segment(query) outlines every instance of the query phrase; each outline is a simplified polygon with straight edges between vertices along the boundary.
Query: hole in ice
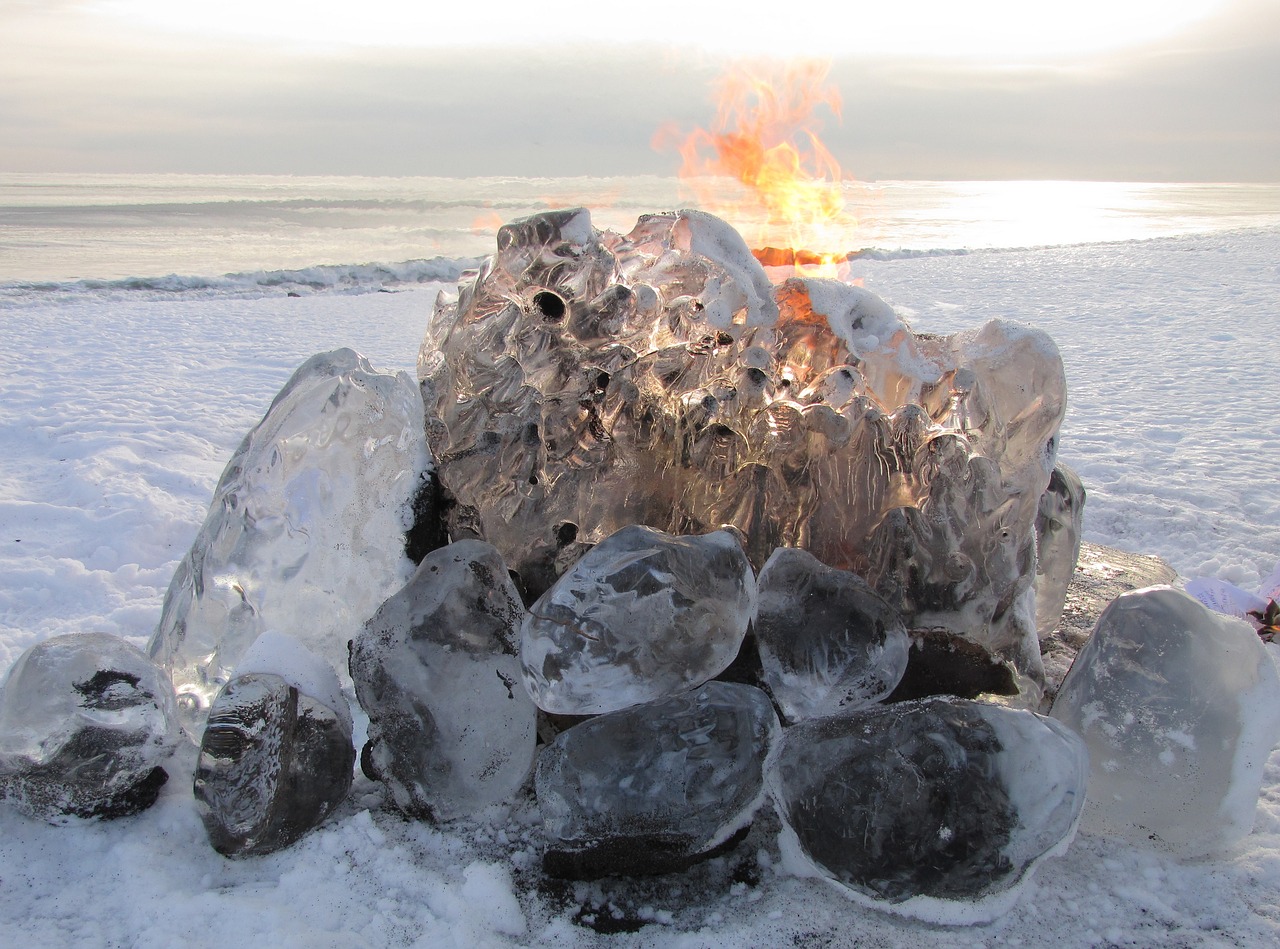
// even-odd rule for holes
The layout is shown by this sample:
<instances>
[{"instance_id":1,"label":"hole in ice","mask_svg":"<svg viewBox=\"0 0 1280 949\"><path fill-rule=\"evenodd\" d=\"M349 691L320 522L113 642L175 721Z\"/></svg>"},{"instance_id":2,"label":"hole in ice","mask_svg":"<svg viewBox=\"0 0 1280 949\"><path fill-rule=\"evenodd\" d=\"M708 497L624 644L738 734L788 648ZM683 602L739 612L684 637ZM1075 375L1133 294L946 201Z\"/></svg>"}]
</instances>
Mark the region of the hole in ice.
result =
<instances>
[{"instance_id":1,"label":"hole in ice","mask_svg":"<svg viewBox=\"0 0 1280 949\"><path fill-rule=\"evenodd\" d=\"M557 294L551 291L544 290L537 293L533 298L533 304L542 314L546 321L557 322L563 318L566 312L566 305L564 300Z\"/></svg>"}]
</instances>

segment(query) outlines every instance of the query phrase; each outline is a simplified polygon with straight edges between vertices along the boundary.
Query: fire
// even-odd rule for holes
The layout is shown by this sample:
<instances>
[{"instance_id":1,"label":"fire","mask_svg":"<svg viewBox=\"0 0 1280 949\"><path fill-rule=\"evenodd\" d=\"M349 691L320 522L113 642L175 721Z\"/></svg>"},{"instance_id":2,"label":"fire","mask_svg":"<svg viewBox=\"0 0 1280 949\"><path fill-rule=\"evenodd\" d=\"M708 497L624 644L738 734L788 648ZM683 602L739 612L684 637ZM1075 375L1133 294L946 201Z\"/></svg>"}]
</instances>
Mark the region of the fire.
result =
<instances>
[{"instance_id":1,"label":"fire","mask_svg":"<svg viewBox=\"0 0 1280 949\"><path fill-rule=\"evenodd\" d=\"M712 128L683 133L671 123L658 131L652 143L658 150L677 150L682 160L679 175L701 207L730 220L742 230L750 230L749 221L761 221L759 232L751 236L758 245L777 235L786 242L785 248L764 247L754 253L767 266L786 266L806 275L836 276L847 254L840 249L841 238L855 223L847 212L840 165L821 140L818 110L824 106L839 120L841 101L838 89L827 81L829 63L808 59L772 69L739 65L717 82L717 115ZM725 200L712 179L732 177L746 187L740 200Z\"/></svg>"}]
</instances>

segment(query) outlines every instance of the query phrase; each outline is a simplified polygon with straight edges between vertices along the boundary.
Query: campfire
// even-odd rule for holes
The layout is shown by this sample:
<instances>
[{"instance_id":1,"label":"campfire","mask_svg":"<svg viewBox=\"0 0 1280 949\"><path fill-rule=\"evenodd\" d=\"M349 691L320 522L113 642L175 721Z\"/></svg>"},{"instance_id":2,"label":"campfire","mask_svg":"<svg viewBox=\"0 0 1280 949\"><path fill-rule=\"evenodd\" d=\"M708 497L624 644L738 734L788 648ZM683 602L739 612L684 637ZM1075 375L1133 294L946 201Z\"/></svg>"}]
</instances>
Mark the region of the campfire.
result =
<instances>
[{"instance_id":1,"label":"campfire","mask_svg":"<svg viewBox=\"0 0 1280 949\"><path fill-rule=\"evenodd\" d=\"M155 801L179 727L201 747L192 784L213 847L245 858L287 847L335 811L353 783L352 697L369 721L360 766L404 815L445 822L533 793L543 821L545 873L574 878L677 871L732 847L771 801L783 857L869 905L927 919L981 921L1006 911L1038 862L1070 845L1090 786L1119 789L1090 797L1107 829L1202 852L1246 834L1280 710L1280 684L1256 637L1167 588L1117 600L1063 686L1061 705L1045 716L1040 638L1056 626L1078 551L1084 489L1055 457L1067 386L1055 344L1035 328L1002 320L947 337L916 333L872 292L806 269L835 266L838 254L757 250L721 218L694 209L643 215L628 233L596 230L586 208L543 213L499 228L496 253L435 304L413 376L381 373L350 349L317 355L300 367L228 463L202 530L174 577L147 657L95 636L38 645L14 667L0 707L0 777L9 796L42 818L127 815ZM821 76L805 72L800 103L753 88L754 138L724 129L690 138L689 156L706 144L754 184L796 174L798 154L769 144L769 125L810 108ZM838 183L774 199L781 217L799 200L831 223L843 208ZM1221 656L1195 654L1195 676L1154 641L1186 626L1188 642L1217 638ZM1157 696L1129 659L1145 648L1180 693ZM788 246L830 246L811 230ZM1177 800L1210 817L1188 824ZM1157 808L1134 805L1135 783ZM1104 784L1119 769L1130 784Z\"/></svg>"}]
</instances>

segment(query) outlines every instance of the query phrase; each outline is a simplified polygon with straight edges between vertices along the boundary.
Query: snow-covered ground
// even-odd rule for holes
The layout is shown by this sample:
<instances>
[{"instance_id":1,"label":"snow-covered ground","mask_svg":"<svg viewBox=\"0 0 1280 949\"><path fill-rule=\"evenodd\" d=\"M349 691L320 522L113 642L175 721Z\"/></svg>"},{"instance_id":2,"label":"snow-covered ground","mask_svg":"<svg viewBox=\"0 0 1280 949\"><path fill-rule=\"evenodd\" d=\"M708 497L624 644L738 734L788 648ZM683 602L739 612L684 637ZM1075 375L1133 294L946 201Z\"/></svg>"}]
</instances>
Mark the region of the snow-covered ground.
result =
<instances>
[{"instance_id":1,"label":"snow-covered ground","mask_svg":"<svg viewBox=\"0 0 1280 949\"><path fill-rule=\"evenodd\" d=\"M1272 754L1252 836L1217 859L1186 861L1082 833L1065 856L1045 863L1010 914L983 928L937 928L863 910L819 881L789 876L779 863L772 819L764 818L740 848L688 873L642 881L565 885L540 882L537 812L529 799L444 828L406 821L382 805L381 789L361 776L341 813L293 847L267 857L229 862L211 850L192 804L189 757L176 761L157 807L130 819L50 828L0 805L0 944L11 946L469 946L494 944L732 946L1060 945L1259 946L1280 944L1280 754ZM145 645L157 621L164 589L200 524L222 465L295 367L314 352L351 345L381 369L411 369L438 284L395 293L320 293L299 298L82 293L0 312L0 670L32 643L55 634L99 630ZM1280 560L1280 374L1280 228L1120 243L855 262L853 271L920 330L946 332L1000 316L1034 322L1055 337L1065 360L1072 398L1060 450L1088 487L1086 539L1168 559L1183 577L1214 576L1253 590ZM574 921L579 916L616 921L634 933L604 936Z\"/></svg>"}]
</instances>

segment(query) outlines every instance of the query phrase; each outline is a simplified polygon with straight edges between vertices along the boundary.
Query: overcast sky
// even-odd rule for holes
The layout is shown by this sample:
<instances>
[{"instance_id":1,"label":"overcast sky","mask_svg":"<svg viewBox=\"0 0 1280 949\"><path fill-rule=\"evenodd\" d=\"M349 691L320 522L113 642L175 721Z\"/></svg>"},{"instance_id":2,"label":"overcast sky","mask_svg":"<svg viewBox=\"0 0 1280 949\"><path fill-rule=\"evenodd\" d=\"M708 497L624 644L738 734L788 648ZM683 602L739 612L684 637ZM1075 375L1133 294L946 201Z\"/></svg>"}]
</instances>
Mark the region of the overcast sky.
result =
<instances>
[{"instance_id":1,"label":"overcast sky","mask_svg":"<svg viewBox=\"0 0 1280 949\"><path fill-rule=\"evenodd\" d=\"M712 120L711 87L728 62L743 55L827 55L844 103L842 123L829 116L822 135L848 174L867 180L900 178L1280 181L1280 0L1062 0L1060 11L1030 0L884 0L876 4L809 0L779 5L788 16L762 17L741 1L734 19L687 0L580 4L458 3L442 14L424 0L0 0L0 171L542 176L674 173L678 160L649 144L661 124L706 125ZM574 11L566 23L552 10Z\"/></svg>"}]
</instances>

